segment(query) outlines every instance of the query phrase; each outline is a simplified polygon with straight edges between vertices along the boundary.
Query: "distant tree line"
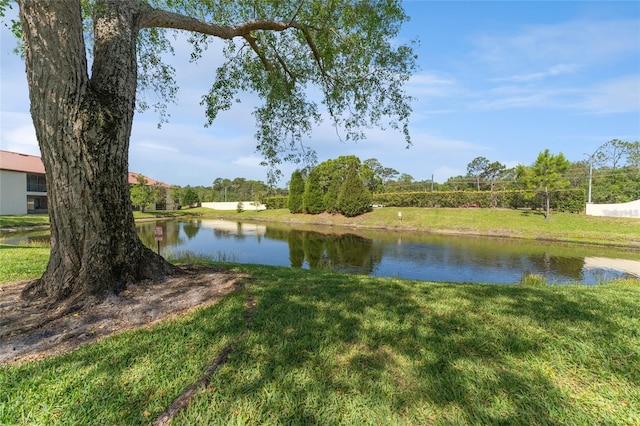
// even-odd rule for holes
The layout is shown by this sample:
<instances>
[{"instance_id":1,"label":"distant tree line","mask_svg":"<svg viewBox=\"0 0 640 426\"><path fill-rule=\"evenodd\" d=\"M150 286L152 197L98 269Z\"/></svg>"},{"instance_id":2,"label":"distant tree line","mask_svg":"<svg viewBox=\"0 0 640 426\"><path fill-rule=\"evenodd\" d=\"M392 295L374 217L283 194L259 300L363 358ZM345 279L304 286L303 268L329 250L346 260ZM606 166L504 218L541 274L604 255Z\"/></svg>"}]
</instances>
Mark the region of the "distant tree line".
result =
<instances>
[{"instance_id":1,"label":"distant tree line","mask_svg":"<svg viewBox=\"0 0 640 426\"><path fill-rule=\"evenodd\" d=\"M180 207L190 207L202 202L236 202L257 201L262 202L265 197L281 195L287 195L287 190L269 186L263 182L258 180L249 180L244 178L238 177L232 180L218 177L213 182L211 186L190 186L188 185L184 187L176 186L172 188L172 197Z\"/></svg>"},{"instance_id":2,"label":"distant tree line","mask_svg":"<svg viewBox=\"0 0 640 426\"><path fill-rule=\"evenodd\" d=\"M630 142L614 139L603 144L587 159L573 162L563 159L555 177L557 188L588 190L590 182L592 190L592 203L621 203L640 199L640 141ZM437 190L486 190L490 191L498 189L507 190L529 189L536 185L529 179L531 173L527 173L527 167L521 165L510 169L498 162L492 162L484 157L477 157L467 164L467 175L451 177L442 185L436 185ZM545 163L556 159L547 157L538 159L531 167L548 167Z\"/></svg>"},{"instance_id":3,"label":"distant tree line","mask_svg":"<svg viewBox=\"0 0 640 426\"><path fill-rule=\"evenodd\" d=\"M482 156L474 158L468 163L466 175L455 176L440 184L430 179L418 181L408 174L383 165L376 157L362 161L355 156L344 156L293 172L286 188L277 188L256 180L216 178L210 186L198 186L174 187L170 193L178 206L193 206L200 202L215 201L259 201L267 204L268 208L288 208L293 212L319 213L324 212L353 214L362 210L370 196L376 201L385 199L408 200L416 197L397 197L388 194L467 191L486 192L490 195L477 198L484 200L481 204L496 208L501 202L518 207L534 205L547 211L554 208L573 210L583 203L573 190L586 194L591 186L591 201L595 203L621 203L640 199L640 142L628 142L614 139L603 144L586 160L570 162L562 153L554 154L545 149L530 166L521 165L512 168ZM132 189L132 197L139 206L152 201L154 192L140 184ZM534 191L536 196L517 196L503 191ZM351 167L357 179L352 177L343 189ZM563 195L555 195L562 203L553 202L552 194L564 191ZM455 204L455 198L440 196L439 200L446 199Z\"/></svg>"}]
</instances>

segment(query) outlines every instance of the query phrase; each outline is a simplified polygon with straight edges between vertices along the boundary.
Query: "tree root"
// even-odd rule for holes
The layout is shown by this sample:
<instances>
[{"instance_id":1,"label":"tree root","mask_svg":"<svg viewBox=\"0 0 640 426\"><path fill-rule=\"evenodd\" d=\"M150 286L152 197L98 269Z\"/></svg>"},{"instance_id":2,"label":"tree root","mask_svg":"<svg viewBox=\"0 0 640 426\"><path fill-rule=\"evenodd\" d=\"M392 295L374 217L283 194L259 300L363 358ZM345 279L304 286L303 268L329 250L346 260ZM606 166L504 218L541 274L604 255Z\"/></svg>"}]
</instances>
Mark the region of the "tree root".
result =
<instances>
[{"instance_id":1,"label":"tree root","mask_svg":"<svg viewBox=\"0 0 640 426\"><path fill-rule=\"evenodd\" d=\"M245 337L248 331L244 331L238 336L228 345L222 349L220 353L207 368L201 377L195 382L181 393L169 406L169 407L154 420L152 426L162 426L169 425L172 420L183 410L187 408L193 399L196 393L199 388L205 388L210 384L211 378L219 366L223 365L227 360L228 354L233 350L233 346L242 338ZM253 310L256 304L253 298L250 294L247 298L247 306L245 312L245 320L248 330L251 326L253 317Z\"/></svg>"}]
</instances>

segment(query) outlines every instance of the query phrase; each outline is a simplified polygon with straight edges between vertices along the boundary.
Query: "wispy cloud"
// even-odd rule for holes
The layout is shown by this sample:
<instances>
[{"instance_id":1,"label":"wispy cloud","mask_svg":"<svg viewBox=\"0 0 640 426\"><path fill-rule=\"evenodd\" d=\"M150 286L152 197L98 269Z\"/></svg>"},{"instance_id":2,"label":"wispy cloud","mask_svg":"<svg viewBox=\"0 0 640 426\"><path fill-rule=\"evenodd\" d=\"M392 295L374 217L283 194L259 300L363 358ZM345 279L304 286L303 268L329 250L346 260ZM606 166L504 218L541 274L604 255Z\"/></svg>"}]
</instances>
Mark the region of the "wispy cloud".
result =
<instances>
[{"instance_id":1,"label":"wispy cloud","mask_svg":"<svg viewBox=\"0 0 640 426\"><path fill-rule=\"evenodd\" d=\"M457 81L453 78L434 71L429 71L416 74L411 77L408 84L408 90L411 95L421 98L422 97L447 97L452 96L460 92L461 90Z\"/></svg>"},{"instance_id":2,"label":"wispy cloud","mask_svg":"<svg viewBox=\"0 0 640 426\"><path fill-rule=\"evenodd\" d=\"M34 155L40 155L37 139L30 115L25 113L18 113L3 111L0 123L0 148L4 150Z\"/></svg>"},{"instance_id":3,"label":"wispy cloud","mask_svg":"<svg viewBox=\"0 0 640 426\"><path fill-rule=\"evenodd\" d=\"M622 55L640 51L640 31L637 20L591 21L575 21L552 25L536 25L523 27L519 32L510 34L487 34L475 36L472 42L476 46L473 54L475 58L492 66L497 70L535 69L541 66L552 66L556 64L569 64L582 66L600 63Z\"/></svg>"},{"instance_id":4,"label":"wispy cloud","mask_svg":"<svg viewBox=\"0 0 640 426\"><path fill-rule=\"evenodd\" d=\"M640 112L640 75L634 75L613 80L607 81L597 85L587 92L578 106L590 113L613 113Z\"/></svg>"},{"instance_id":5,"label":"wispy cloud","mask_svg":"<svg viewBox=\"0 0 640 426\"><path fill-rule=\"evenodd\" d=\"M576 64L559 64L550 67L543 71L532 73L520 74L504 77L494 78L490 81L503 82L528 82L545 79L545 78L574 73L582 67Z\"/></svg>"}]
</instances>

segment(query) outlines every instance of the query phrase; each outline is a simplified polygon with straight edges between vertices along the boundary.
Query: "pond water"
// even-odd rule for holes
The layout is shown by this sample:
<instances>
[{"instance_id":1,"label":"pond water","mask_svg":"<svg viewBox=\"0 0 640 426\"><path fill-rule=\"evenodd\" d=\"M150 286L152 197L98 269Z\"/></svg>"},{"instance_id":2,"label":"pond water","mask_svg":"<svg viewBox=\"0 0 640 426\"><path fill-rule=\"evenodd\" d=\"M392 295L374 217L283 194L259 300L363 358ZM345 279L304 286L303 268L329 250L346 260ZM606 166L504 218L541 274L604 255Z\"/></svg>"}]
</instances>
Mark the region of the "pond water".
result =
<instances>
[{"instance_id":1,"label":"pond water","mask_svg":"<svg viewBox=\"0 0 640 426\"><path fill-rule=\"evenodd\" d=\"M388 231L374 231L314 226L293 227L280 224L254 223L204 219L187 221L162 221L138 224L140 238L155 251L154 228L161 225L164 236L160 246L161 254L177 256L182 252L190 252L210 257L214 260L296 267L381 276L452 282L487 282L503 284L518 283L527 272L544 276L548 282L560 284L571 283L595 284L616 278L640 276L640 253L636 250L630 250L583 245L493 238L440 236L431 234Z\"/></svg>"},{"instance_id":2,"label":"pond water","mask_svg":"<svg viewBox=\"0 0 640 426\"><path fill-rule=\"evenodd\" d=\"M262 264L422 280L467 283L487 282L501 284L516 284L528 273L540 274L550 283L564 284L569 283L596 284L617 278L640 277L640 254L638 250L561 243L461 236L443 236L424 233L350 229L334 227L308 226L293 227L281 224L257 223L202 219L185 221L156 221L140 223L136 226L142 240L149 248L158 249L153 233L156 226L162 227L164 235L159 247L163 256L175 257L187 252L198 254L219 261ZM6 234L0 241L7 244L15 244L49 240L48 231L24 234Z\"/></svg>"}]
</instances>

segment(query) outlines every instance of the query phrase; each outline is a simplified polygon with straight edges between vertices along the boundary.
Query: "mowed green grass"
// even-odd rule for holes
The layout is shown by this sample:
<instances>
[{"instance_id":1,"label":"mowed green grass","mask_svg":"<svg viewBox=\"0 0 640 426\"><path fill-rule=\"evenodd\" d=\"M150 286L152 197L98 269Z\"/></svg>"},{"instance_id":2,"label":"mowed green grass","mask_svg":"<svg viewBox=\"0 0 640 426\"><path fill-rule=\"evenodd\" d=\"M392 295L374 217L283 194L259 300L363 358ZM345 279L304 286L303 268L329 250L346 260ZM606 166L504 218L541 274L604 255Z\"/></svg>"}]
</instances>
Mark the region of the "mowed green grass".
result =
<instances>
[{"instance_id":1,"label":"mowed green grass","mask_svg":"<svg viewBox=\"0 0 640 426\"><path fill-rule=\"evenodd\" d=\"M288 268L226 264L230 268L252 275L242 289L215 305L157 327L118 334L68 354L21 365L0 367L0 424L149 424L189 385L195 382L226 345L233 344L227 362L216 371L209 386L198 392L191 406L178 417L177 424L405 424L640 424L640 282L626 281L591 287L581 286L470 285L422 282L327 273ZM253 307L247 321L248 299Z\"/></svg>"},{"instance_id":2,"label":"mowed green grass","mask_svg":"<svg viewBox=\"0 0 640 426\"><path fill-rule=\"evenodd\" d=\"M38 278L45 270L49 257L50 249L45 247L13 246L0 244L0 286L4 283Z\"/></svg>"}]
</instances>

